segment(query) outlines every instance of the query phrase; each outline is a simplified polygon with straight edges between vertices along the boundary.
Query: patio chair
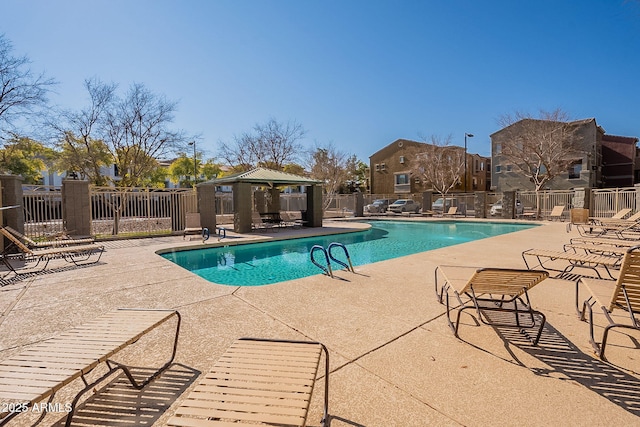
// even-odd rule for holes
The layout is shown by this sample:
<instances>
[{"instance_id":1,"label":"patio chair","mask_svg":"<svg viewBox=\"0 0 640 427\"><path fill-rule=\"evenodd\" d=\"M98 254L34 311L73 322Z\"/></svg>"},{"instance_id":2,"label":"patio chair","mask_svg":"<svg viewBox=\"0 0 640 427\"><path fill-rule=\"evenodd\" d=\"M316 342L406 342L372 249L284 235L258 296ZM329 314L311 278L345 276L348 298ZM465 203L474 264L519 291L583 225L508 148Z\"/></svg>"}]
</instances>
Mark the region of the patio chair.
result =
<instances>
[{"instance_id":1,"label":"patio chair","mask_svg":"<svg viewBox=\"0 0 640 427\"><path fill-rule=\"evenodd\" d=\"M175 415L167 421L167 426L184 427L205 426L210 427L267 425L272 426L305 426L312 394L323 352L325 353L324 390L324 414L320 424L324 426L328 425L328 395L329 357L326 347L319 342L242 338L235 341L175 411Z\"/></svg>"},{"instance_id":2,"label":"patio chair","mask_svg":"<svg viewBox=\"0 0 640 427\"><path fill-rule=\"evenodd\" d=\"M631 208L625 208L620 210L612 216L610 217L589 217L589 221L593 224L602 224L603 222L620 220L624 218L625 216L631 212Z\"/></svg>"},{"instance_id":3,"label":"patio chair","mask_svg":"<svg viewBox=\"0 0 640 427\"><path fill-rule=\"evenodd\" d=\"M171 365L175 357L181 321L180 313L175 310L151 309L131 309L121 308L96 318L85 324L64 332L49 339L35 343L24 352L0 361L0 416L0 425L5 425L12 419L19 416L21 412L39 412L43 416L37 421L42 421L49 406L56 407L52 402L56 392L77 379L82 379L85 387L71 400L66 397L63 405L68 413L65 426L70 426L77 404L81 397L118 371L123 371L132 386L138 390L142 389ZM112 357L125 348L137 342L144 336L174 318L176 324L168 361L145 378L141 378L138 371L134 376L130 367L112 360ZM98 365L107 366L98 375L88 376ZM157 345L153 345L153 352L157 351ZM158 337L150 333L150 337Z\"/></svg>"},{"instance_id":4,"label":"patio chair","mask_svg":"<svg viewBox=\"0 0 640 427\"><path fill-rule=\"evenodd\" d=\"M274 223L266 222L264 221L258 212L253 212L252 215L252 230L271 230L276 231L274 225Z\"/></svg>"},{"instance_id":5,"label":"patio chair","mask_svg":"<svg viewBox=\"0 0 640 427\"><path fill-rule=\"evenodd\" d=\"M640 231L640 213L639 213L628 219L621 219L613 220L609 219L596 222L591 222L588 224L578 224L576 227L581 236L602 236L608 234L615 234L620 239L633 238L637 238ZM634 218L638 215L637 219Z\"/></svg>"},{"instance_id":6,"label":"patio chair","mask_svg":"<svg viewBox=\"0 0 640 427\"><path fill-rule=\"evenodd\" d=\"M443 216L453 216L457 214L457 209L459 209L455 206L453 206L449 208L449 210L445 213L443 213Z\"/></svg>"},{"instance_id":7,"label":"patio chair","mask_svg":"<svg viewBox=\"0 0 640 427\"><path fill-rule=\"evenodd\" d=\"M602 277L597 267L603 267L611 279L613 279L610 269L619 267L622 256L606 255L595 253L587 253L589 254L578 253L574 250L560 251L544 249L538 249L532 248L522 252L522 257L526 267L530 269L527 259L527 256L536 258L540 267L546 270L558 271L559 273L556 277L561 278L572 271L576 267L592 269L600 279ZM562 270L548 266L548 263L557 260L565 261L568 265ZM545 260L547 261L547 265L545 265Z\"/></svg>"},{"instance_id":8,"label":"patio chair","mask_svg":"<svg viewBox=\"0 0 640 427\"><path fill-rule=\"evenodd\" d=\"M104 246L96 244L76 245L54 247L39 249L31 249L23 243L16 237L4 228L0 228L0 234L7 238L11 243L5 246L4 251L0 254L1 262L12 272L18 275L43 271L47 266L51 259L61 258L70 263L77 265L83 264L90 259L92 255L98 254L97 259L86 264L98 263L104 250ZM36 262L34 269L44 262L44 264L40 270L30 270L27 272L17 271L10 261L17 259L22 260L25 262ZM15 247L19 252L16 254L9 252Z\"/></svg>"},{"instance_id":9,"label":"patio chair","mask_svg":"<svg viewBox=\"0 0 640 427\"><path fill-rule=\"evenodd\" d=\"M619 276L615 284L608 280L601 280L589 278L581 278L576 285L576 302L579 302L579 291L580 285L584 286L590 295L584 301L582 307L579 311L580 319L585 321L588 316L590 336L590 342L595 352L602 360L606 360L605 352L609 331L615 328L622 328L636 330L640 330L640 246L634 246L627 251L624 257ZM595 340L593 307L601 309L609 324L604 327L601 344ZM612 318L613 310L626 311L629 316L629 323L620 323Z\"/></svg>"},{"instance_id":10,"label":"patio chair","mask_svg":"<svg viewBox=\"0 0 640 427\"><path fill-rule=\"evenodd\" d=\"M542 270L530 270L495 268L485 268L450 266L437 266L436 271L436 292L441 302L443 295L446 302L447 321L455 336L459 338L458 333L461 315L466 310L476 310L474 318L479 325L478 320L487 325L516 328L536 345L540 338L546 319L544 314L532 308L528 294L529 289L548 278L549 273ZM459 303L459 307L455 323L451 319L452 308L449 299L449 291L452 291ZM493 320L486 314L491 312L509 313L514 315L512 322L502 318L498 320ZM438 293L437 282L438 273L444 278L445 282ZM527 334L525 330L537 328L537 332L533 338ZM463 296L468 297L467 301L463 301Z\"/></svg>"},{"instance_id":11,"label":"patio chair","mask_svg":"<svg viewBox=\"0 0 640 427\"><path fill-rule=\"evenodd\" d=\"M556 205L558 206L554 206L548 217L550 220L554 220L558 219L562 221L563 219L564 221L563 213L564 215L564 205Z\"/></svg>"},{"instance_id":12,"label":"patio chair","mask_svg":"<svg viewBox=\"0 0 640 427\"><path fill-rule=\"evenodd\" d=\"M302 220L296 219L291 216L288 211L281 211L280 214L280 218L281 220L280 225L282 226L295 228L299 228L303 225Z\"/></svg>"},{"instance_id":13,"label":"patio chair","mask_svg":"<svg viewBox=\"0 0 640 427\"><path fill-rule=\"evenodd\" d=\"M95 243L95 239L91 238L72 239L68 237L51 240L35 241L32 239L9 226L0 226L12 234L30 248L47 248L64 246L75 245L91 244Z\"/></svg>"},{"instance_id":14,"label":"patio chair","mask_svg":"<svg viewBox=\"0 0 640 427\"><path fill-rule=\"evenodd\" d=\"M206 239L207 233L204 232L204 229L201 225L200 213L185 213L185 228L183 231L183 240L189 235L196 234L201 236L203 243L208 239Z\"/></svg>"}]
</instances>

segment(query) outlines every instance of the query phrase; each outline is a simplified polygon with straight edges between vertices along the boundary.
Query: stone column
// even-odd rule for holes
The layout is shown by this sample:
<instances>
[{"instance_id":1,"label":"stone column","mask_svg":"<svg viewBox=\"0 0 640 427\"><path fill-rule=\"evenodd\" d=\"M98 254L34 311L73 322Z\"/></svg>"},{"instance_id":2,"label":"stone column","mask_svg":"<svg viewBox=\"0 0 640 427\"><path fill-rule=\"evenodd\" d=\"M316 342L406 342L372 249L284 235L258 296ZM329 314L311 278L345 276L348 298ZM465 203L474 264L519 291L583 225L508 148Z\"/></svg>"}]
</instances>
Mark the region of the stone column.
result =
<instances>
[{"instance_id":1,"label":"stone column","mask_svg":"<svg viewBox=\"0 0 640 427\"><path fill-rule=\"evenodd\" d=\"M272 188L268 190L270 196L267 200L267 212L276 213L280 212L280 190L277 188Z\"/></svg>"},{"instance_id":2,"label":"stone column","mask_svg":"<svg viewBox=\"0 0 640 427\"><path fill-rule=\"evenodd\" d=\"M212 235L216 232L216 196L215 192L216 188L215 184L205 183L201 183L196 186L198 206L202 228L208 228Z\"/></svg>"},{"instance_id":3,"label":"stone column","mask_svg":"<svg viewBox=\"0 0 640 427\"><path fill-rule=\"evenodd\" d=\"M322 186L318 185L306 186L307 192L307 208L306 215L303 219L306 221L305 226L310 227L322 227L323 218L322 201Z\"/></svg>"},{"instance_id":4,"label":"stone column","mask_svg":"<svg viewBox=\"0 0 640 427\"><path fill-rule=\"evenodd\" d=\"M251 183L235 183L233 186L234 220L234 231L238 233L246 233L251 232L252 216L252 212L253 208L252 204Z\"/></svg>"},{"instance_id":5,"label":"stone column","mask_svg":"<svg viewBox=\"0 0 640 427\"><path fill-rule=\"evenodd\" d=\"M502 199L502 218L507 219L515 219L515 191L504 191Z\"/></svg>"},{"instance_id":6,"label":"stone column","mask_svg":"<svg viewBox=\"0 0 640 427\"><path fill-rule=\"evenodd\" d=\"M475 218L486 218L487 206L487 196L486 192L475 192L474 205L475 214Z\"/></svg>"},{"instance_id":7,"label":"stone column","mask_svg":"<svg viewBox=\"0 0 640 427\"><path fill-rule=\"evenodd\" d=\"M354 216L359 217L363 217L364 209L364 201L363 194L360 192L356 192L358 193L354 193L355 201L355 207Z\"/></svg>"},{"instance_id":8,"label":"stone column","mask_svg":"<svg viewBox=\"0 0 640 427\"><path fill-rule=\"evenodd\" d=\"M433 191L428 190L430 191L424 191L422 194L422 211L423 213L429 211L431 211L433 200Z\"/></svg>"},{"instance_id":9,"label":"stone column","mask_svg":"<svg viewBox=\"0 0 640 427\"><path fill-rule=\"evenodd\" d=\"M20 206L16 208L9 209L2 211L2 215L3 225L7 225L24 234L24 223L23 192L22 190L23 178L15 175L0 175L0 185L2 189L2 207L15 206Z\"/></svg>"},{"instance_id":10,"label":"stone column","mask_svg":"<svg viewBox=\"0 0 640 427\"><path fill-rule=\"evenodd\" d=\"M63 213L63 221L65 230L72 236L84 237L92 235L92 223L90 201L89 182L82 180L63 180L61 193L62 197Z\"/></svg>"}]
</instances>

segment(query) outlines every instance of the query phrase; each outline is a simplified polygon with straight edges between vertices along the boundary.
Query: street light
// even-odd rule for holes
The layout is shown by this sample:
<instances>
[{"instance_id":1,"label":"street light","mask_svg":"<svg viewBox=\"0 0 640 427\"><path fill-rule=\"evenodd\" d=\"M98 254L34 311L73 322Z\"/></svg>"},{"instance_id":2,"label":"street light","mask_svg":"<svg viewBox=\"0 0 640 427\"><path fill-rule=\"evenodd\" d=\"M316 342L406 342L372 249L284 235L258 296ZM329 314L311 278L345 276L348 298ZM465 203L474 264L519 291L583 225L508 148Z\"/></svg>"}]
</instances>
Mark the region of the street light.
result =
<instances>
[{"instance_id":1,"label":"street light","mask_svg":"<svg viewBox=\"0 0 640 427\"><path fill-rule=\"evenodd\" d=\"M468 136L470 138L474 137L474 135L469 133L465 133L464 148L464 191L466 194L467 190L467 140Z\"/></svg>"},{"instance_id":2,"label":"street light","mask_svg":"<svg viewBox=\"0 0 640 427\"><path fill-rule=\"evenodd\" d=\"M195 187L195 185L197 182L197 166L196 147L196 142L194 141L188 143L189 146L193 145L194 152L193 156L194 162L194 182L193 186Z\"/></svg>"}]
</instances>

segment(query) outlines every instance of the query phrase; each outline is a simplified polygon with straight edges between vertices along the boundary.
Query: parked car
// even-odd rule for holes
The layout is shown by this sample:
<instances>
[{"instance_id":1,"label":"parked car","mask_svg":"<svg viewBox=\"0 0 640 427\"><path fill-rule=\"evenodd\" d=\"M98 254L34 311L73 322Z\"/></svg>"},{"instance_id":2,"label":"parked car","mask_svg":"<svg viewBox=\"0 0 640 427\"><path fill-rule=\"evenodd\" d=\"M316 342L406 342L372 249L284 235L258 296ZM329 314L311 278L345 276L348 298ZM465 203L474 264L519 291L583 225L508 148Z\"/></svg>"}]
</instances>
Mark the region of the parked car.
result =
<instances>
[{"instance_id":1,"label":"parked car","mask_svg":"<svg viewBox=\"0 0 640 427\"><path fill-rule=\"evenodd\" d=\"M437 198L436 201L432 203L432 212L440 214L448 212L451 207L457 207L458 209L457 213L462 214L466 214L466 204L463 202L458 202L458 200L454 198L446 198L446 206L445 203L445 198Z\"/></svg>"},{"instance_id":2,"label":"parked car","mask_svg":"<svg viewBox=\"0 0 640 427\"><path fill-rule=\"evenodd\" d=\"M501 216L502 214L503 203L502 198L495 203L491 206L490 211L490 215L493 216ZM516 200L515 209L516 216L517 215L523 215L524 211L524 207L520 200Z\"/></svg>"},{"instance_id":3,"label":"parked car","mask_svg":"<svg viewBox=\"0 0 640 427\"><path fill-rule=\"evenodd\" d=\"M399 213L406 212L413 212L418 213L420 209L420 204L410 199L400 199L389 205L388 209L393 212Z\"/></svg>"},{"instance_id":4,"label":"parked car","mask_svg":"<svg viewBox=\"0 0 640 427\"><path fill-rule=\"evenodd\" d=\"M370 204L369 204L364 207L364 211L370 213L385 213L388 208L390 203L390 199L376 199Z\"/></svg>"}]
</instances>

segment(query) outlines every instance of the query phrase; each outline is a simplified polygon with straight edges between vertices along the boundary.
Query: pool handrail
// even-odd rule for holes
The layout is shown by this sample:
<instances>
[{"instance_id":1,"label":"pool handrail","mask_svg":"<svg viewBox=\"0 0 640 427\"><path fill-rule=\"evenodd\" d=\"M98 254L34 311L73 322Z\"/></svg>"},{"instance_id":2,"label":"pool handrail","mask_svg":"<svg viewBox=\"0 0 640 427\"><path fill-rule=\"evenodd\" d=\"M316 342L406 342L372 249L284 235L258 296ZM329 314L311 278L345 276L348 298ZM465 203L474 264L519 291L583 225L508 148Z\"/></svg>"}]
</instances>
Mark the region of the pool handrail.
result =
<instances>
[{"instance_id":1,"label":"pool handrail","mask_svg":"<svg viewBox=\"0 0 640 427\"><path fill-rule=\"evenodd\" d=\"M328 246L327 251L330 259L343 266L349 271L355 273L352 264L348 251L345 245L341 243L337 242L333 242ZM344 262L335 258L331 250L335 247L341 247L344 251L346 258L348 262L348 265Z\"/></svg>"},{"instance_id":2,"label":"pool handrail","mask_svg":"<svg viewBox=\"0 0 640 427\"><path fill-rule=\"evenodd\" d=\"M320 245L313 245L310 251L310 256L311 262L323 270L324 273L333 278L333 275L329 256L326 249ZM314 255L314 251L321 250L325 257L326 262L327 266L325 267L320 264L315 260Z\"/></svg>"}]
</instances>

